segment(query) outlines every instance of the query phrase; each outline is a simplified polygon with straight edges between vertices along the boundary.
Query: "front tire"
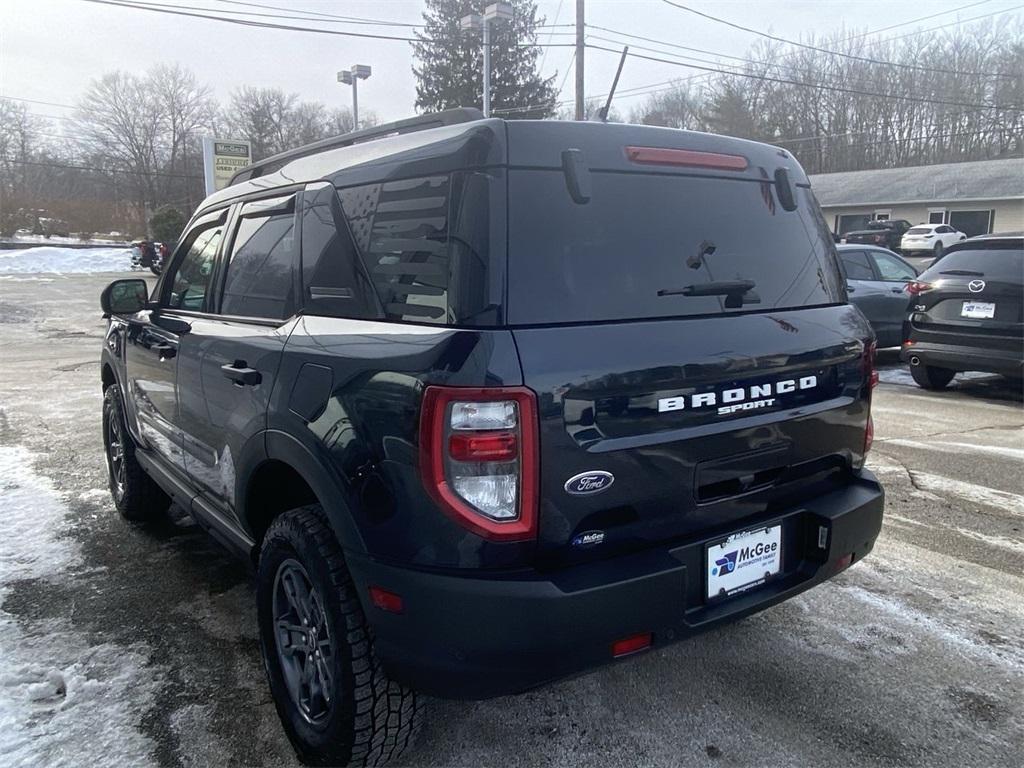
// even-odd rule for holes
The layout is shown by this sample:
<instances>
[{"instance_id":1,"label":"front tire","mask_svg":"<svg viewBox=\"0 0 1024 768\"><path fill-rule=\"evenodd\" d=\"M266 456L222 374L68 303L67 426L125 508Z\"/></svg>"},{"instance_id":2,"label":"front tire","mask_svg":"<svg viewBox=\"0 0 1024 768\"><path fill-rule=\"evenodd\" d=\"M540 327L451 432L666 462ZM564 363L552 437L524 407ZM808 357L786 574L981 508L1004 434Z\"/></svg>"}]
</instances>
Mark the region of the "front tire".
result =
<instances>
[{"instance_id":1,"label":"front tire","mask_svg":"<svg viewBox=\"0 0 1024 768\"><path fill-rule=\"evenodd\" d=\"M420 726L423 706L416 693L386 678L374 654L372 631L366 620L340 546L319 504L287 511L275 520L264 538L257 570L257 602L262 654L272 694L281 722L300 760L309 765L379 766L400 756L412 742Z\"/></svg>"},{"instance_id":2,"label":"front tire","mask_svg":"<svg viewBox=\"0 0 1024 768\"><path fill-rule=\"evenodd\" d=\"M930 390L939 390L943 389L951 382L957 371L920 364L916 366L911 366L910 371L914 380L920 387Z\"/></svg>"},{"instance_id":3,"label":"front tire","mask_svg":"<svg viewBox=\"0 0 1024 768\"><path fill-rule=\"evenodd\" d=\"M116 509L125 519L135 522L148 521L163 516L170 504L170 498L143 469L135 455L136 447L133 439L127 428L120 388L117 384L109 386L104 393L102 430L110 490Z\"/></svg>"}]
</instances>

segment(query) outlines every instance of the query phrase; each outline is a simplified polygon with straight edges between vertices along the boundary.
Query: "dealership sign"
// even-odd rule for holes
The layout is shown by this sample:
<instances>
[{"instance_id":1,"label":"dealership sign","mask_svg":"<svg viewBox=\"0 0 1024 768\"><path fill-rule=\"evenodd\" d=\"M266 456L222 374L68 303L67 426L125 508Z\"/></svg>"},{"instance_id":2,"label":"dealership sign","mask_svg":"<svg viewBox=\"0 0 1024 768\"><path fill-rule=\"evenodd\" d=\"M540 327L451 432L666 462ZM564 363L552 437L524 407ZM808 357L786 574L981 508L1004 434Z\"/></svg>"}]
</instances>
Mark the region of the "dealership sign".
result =
<instances>
[{"instance_id":1,"label":"dealership sign","mask_svg":"<svg viewBox=\"0 0 1024 768\"><path fill-rule=\"evenodd\" d=\"M226 187L234 174L239 170L252 163L250 142L242 140L222 140L204 136L203 143L203 152L206 194L211 194Z\"/></svg>"}]
</instances>

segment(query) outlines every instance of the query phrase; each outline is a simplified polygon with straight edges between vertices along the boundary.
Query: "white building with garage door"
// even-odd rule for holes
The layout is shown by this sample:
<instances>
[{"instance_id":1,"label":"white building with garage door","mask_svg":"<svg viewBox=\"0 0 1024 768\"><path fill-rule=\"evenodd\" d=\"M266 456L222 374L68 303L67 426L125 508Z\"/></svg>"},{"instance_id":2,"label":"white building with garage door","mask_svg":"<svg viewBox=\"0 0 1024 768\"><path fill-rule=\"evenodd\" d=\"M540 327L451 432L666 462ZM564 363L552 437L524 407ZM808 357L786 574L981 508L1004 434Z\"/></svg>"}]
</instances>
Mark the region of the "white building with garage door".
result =
<instances>
[{"instance_id":1,"label":"white building with garage door","mask_svg":"<svg viewBox=\"0 0 1024 768\"><path fill-rule=\"evenodd\" d=\"M913 225L923 223L945 223L969 235L1024 230L1024 157L936 165L844 172L810 176L812 188L833 231L840 235L853 230L863 229L868 221L875 219L905 219Z\"/></svg>"}]
</instances>

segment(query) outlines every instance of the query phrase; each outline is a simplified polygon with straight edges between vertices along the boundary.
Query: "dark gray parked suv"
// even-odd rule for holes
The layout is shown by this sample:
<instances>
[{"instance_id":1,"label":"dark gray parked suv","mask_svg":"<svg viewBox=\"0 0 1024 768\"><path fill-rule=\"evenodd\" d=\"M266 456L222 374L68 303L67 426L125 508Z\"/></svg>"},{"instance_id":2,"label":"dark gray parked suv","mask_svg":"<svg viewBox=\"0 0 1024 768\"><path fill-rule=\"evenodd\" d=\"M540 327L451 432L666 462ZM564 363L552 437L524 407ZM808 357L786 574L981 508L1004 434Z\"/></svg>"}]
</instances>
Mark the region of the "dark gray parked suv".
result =
<instances>
[{"instance_id":1,"label":"dark gray parked suv","mask_svg":"<svg viewBox=\"0 0 1024 768\"><path fill-rule=\"evenodd\" d=\"M726 624L818 585L870 552L881 528L884 492L864 464L872 435L873 333L846 295L833 243L802 169L788 153L767 145L693 132L640 126L490 119L464 109L396 123L313 145L251 166L201 204L151 295L142 280L117 280L101 297L109 323L102 354L105 441L115 504L132 521L159 516L173 499L220 541L254 562L262 654L280 719L299 756L307 763L372 765L397 756L409 744L422 717L424 694L474 699L516 693Z\"/></svg>"}]
</instances>

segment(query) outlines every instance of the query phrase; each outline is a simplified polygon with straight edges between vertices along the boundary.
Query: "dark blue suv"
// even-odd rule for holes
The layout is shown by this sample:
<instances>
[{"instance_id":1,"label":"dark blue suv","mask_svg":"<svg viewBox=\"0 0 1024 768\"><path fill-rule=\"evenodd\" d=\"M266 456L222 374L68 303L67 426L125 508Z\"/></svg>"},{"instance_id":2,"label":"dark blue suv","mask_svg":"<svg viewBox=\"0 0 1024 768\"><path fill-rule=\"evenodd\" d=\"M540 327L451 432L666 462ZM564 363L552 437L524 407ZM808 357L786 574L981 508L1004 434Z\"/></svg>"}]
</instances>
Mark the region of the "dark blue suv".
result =
<instances>
[{"instance_id":1,"label":"dark blue suv","mask_svg":"<svg viewBox=\"0 0 1024 768\"><path fill-rule=\"evenodd\" d=\"M693 132L638 126L487 119L458 109L329 140L246 168L197 210L150 296L144 280L117 280L101 297L109 323L102 355L105 440L115 505L131 521L159 515L172 499L221 542L256 562L259 627L269 682L285 729L303 761L322 764L376 764L401 753L423 715L417 693L476 699L519 692L751 614L822 582L870 552L882 523L883 491L864 463L872 436L873 336L863 316L848 303L833 242L801 168L787 152L762 144Z\"/></svg>"}]
</instances>

